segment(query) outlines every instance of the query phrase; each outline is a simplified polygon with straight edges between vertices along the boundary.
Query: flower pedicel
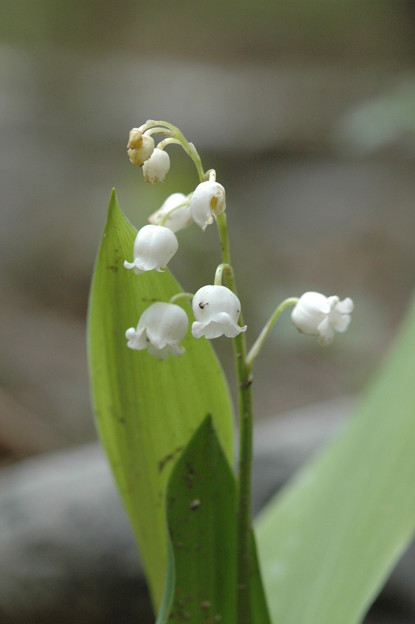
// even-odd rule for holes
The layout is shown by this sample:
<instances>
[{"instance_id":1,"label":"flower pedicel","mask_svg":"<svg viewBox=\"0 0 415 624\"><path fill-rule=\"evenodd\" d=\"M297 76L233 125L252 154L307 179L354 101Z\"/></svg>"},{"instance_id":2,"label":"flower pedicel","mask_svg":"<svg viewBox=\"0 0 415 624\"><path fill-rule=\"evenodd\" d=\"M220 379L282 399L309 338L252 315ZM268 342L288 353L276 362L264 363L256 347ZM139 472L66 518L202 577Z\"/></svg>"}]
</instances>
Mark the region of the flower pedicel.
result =
<instances>
[{"instance_id":1,"label":"flower pedicel","mask_svg":"<svg viewBox=\"0 0 415 624\"><path fill-rule=\"evenodd\" d=\"M194 222L190 213L189 200L183 193L174 193L167 198L159 209L149 217L149 223L157 225L162 225L176 232L189 226Z\"/></svg>"}]
</instances>

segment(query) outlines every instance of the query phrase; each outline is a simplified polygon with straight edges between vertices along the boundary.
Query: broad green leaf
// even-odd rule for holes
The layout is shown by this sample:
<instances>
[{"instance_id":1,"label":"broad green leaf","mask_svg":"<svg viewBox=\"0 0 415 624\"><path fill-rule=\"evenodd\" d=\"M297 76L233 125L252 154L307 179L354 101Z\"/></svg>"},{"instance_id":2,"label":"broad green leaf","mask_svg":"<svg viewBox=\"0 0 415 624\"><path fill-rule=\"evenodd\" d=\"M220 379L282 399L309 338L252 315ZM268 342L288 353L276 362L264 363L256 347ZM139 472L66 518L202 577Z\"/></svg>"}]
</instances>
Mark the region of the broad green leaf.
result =
<instances>
[{"instance_id":1,"label":"broad green leaf","mask_svg":"<svg viewBox=\"0 0 415 624\"><path fill-rule=\"evenodd\" d=\"M157 360L145 352L132 351L126 347L125 330L136 325L142 312L155 300L167 301L181 289L168 270L137 275L123 268L123 259L131 259L136 231L121 213L114 191L110 201L108 216L95 268L90 298L88 330L89 363L93 400L98 431L107 454L137 539L155 607L159 607L165 579L167 547L166 539L165 495L168 478L175 463L199 424L210 414L228 462L232 466L233 436L232 412L228 390L223 374L209 342L204 339L194 340L189 333L182 343L186 350L181 357L171 357L166 361ZM182 305L190 317L191 307L186 300Z\"/></svg>"},{"instance_id":2,"label":"broad green leaf","mask_svg":"<svg viewBox=\"0 0 415 624\"><path fill-rule=\"evenodd\" d=\"M197 624L220 622L236 624L236 559L237 537L236 514L236 481L222 450L213 427L211 417L207 417L196 432L175 466L169 482L167 496L167 511L170 547L171 547L165 593L157 624L177 624L188 621ZM253 560L250 592L252 613L252 624L270 624L253 542Z\"/></svg>"},{"instance_id":3,"label":"broad green leaf","mask_svg":"<svg viewBox=\"0 0 415 624\"><path fill-rule=\"evenodd\" d=\"M168 528L174 556L175 582L174 600L167 618L161 621L173 624L189 620L193 624L204 624L207 620L234 623L236 604L236 495L235 478L217 440L211 421L209 416L202 424L174 468L168 487L167 500Z\"/></svg>"},{"instance_id":4,"label":"broad green leaf","mask_svg":"<svg viewBox=\"0 0 415 624\"><path fill-rule=\"evenodd\" d=\"M415 309L413 309L395 349L354 417L340 436L321 455L302 470L299 475L263 512L257 524L259 551L272 618L278 624L353 624L360 622L388 575L414 534L415 522Z\"/></svg>"},{"instance_id":5,"label":"broad green leaf","mask_svg":"<svg viewBox=\"0 0 415 624\"><path fill-rule=\"evenodd\" d=\"M252 624L272 624L269 608L266 595L257 551L256 536L254 531L252 531L252 550L251 555L252 559L251 566L250 590L251 618Z\"/></svg>"}]
</instances>

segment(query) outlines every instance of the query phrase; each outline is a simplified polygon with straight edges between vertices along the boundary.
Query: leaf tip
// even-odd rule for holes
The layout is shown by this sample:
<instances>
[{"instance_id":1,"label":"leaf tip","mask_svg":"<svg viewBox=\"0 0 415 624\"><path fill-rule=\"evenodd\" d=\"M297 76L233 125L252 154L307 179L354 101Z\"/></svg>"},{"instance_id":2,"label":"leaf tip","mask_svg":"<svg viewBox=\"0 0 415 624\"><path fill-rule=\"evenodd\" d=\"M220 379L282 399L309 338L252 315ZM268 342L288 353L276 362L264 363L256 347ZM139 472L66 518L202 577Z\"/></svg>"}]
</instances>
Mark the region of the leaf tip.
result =
<instances>
[{"instance_id":1,"label":"leaf tip","mask_svg":"<svg viewBox=\"0 0 415 624\"><path fill-rule=\"evenodd\" d=\"M114 215L114 213L119 211L119 207L116 190L117 189L113 188L112 189L109 202L108 211L108 218L109 218Z\"/></svg>"}]
</instances>

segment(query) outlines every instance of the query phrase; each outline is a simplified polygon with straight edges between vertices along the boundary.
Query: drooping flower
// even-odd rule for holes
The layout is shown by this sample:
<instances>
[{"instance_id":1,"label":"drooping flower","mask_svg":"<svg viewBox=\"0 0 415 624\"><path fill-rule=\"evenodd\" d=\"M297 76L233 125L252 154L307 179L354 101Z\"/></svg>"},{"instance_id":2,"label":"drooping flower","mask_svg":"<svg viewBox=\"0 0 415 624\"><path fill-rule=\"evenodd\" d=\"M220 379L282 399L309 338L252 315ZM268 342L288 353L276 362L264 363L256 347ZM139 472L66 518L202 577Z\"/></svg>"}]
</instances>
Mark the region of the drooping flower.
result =
<instances>
[{"instance_id":1,"label":"drooping flower","mask_svg":"<svg viewBox=\"0 0 415 624\"><path fill-rule=\"evenodd\" d=\"M147 349L150 355L163 360L167 359L170 354L177 356L182 355L185 349L179 346L179 342L184 338L188 328L188 317L184 310L176 304L160 302L156 302L148 307L141 316L136 328L130 327L125 333L128 347L135 350L142 350Z\"/></svg>"},{"instance_id":2,"label":"drooping flower","mask_svg":"<svg viewBox=\"0 0 415 624\"><path fill-rule=\"evenodd\" d=\"M149 159L144 162L143 167L143 174L147 183L153 184L159 181L163 181L169 170L170 166L170 159L168 153L156 147L153 151Z\"/></svg>"},{"instance_id":3,"label":"drooping flower","mask_svg":"<svg viewBox=\"0 0 415 624\"><path fill-rule=\"evenodd\" d=\"M339 296L333 296L327 297L322 294L314 292L306 292L301 297L292 312L291 317L294 324L298 331L307 334L319 336L319 343L324 346L332 342L335 332L345 332L349 325L354 305L351 298L346 298L340 302Z\"/></svg>"},{"instance_id":4,"label":"drooping flower","mask_svg":"<svg viewBox=\"0 0 415 624\"><path fill-rule=\"evenodd\" d=\"M199 289L194 296L192 302L192 308L196 320L192 325L192 333L195 338L205 337L211 339L225 335L226 337L233 338L248 328L246 326L240 327L238 323L241 307L239 299L231 290L224 286L218 285L208 285Z\"/></svg>"},{"instance_id":5,"label":"drooping flower","mask_svg":"<svg viewBox=\"0 0 415 624\"><path fill-rule=\"evenodd\" d=\"M195 223L205 230L207 226L212 223L217 216L225 211L226 205L226 198L224 186L214 181L207 181L199 184L193 193L190 203L190 212Z\"/></svg>"},{"instance_id":6,"label":"drooping flower","mask_svg":"<svg viewBox=\"0 0 415 624\"><path fill-rule=\"evenodd\" d=\"M146 225L139 230L135 239L133 253L134 257L133 262L124 261L124 267L128 269L133 269L136 274L140 274L154 269L160 272L165 267L176 252L178 248L178 243L176 235L167 227L155 225Z\"/></svg>"},{"instance_id":7,"label":"drooping flower","mask_svg":"<svg viewBox=\"0 0 415 624\"><path fill-rule=\"evenodd\" d=\"M127 152L131 163L140 167L144 164L144 162L150 158L155 148L155 142L151 135L142 134L142 132L137 128L133 128L130 132L127 147Z\"/></svg>"},{"instance_id":8,"label":"drooping flower","mask_svg":"<svg viewBox=\"0 0 415 624\"><path fill-rule=\"evenodd\" d=\"M190 211L188 198L182 193L174 193L167 198L159 209L149 217L149 222L158 225L163 220L163 225L176 232L187 227L193 223L193 220Z\"/></svg>"}]
</instances>

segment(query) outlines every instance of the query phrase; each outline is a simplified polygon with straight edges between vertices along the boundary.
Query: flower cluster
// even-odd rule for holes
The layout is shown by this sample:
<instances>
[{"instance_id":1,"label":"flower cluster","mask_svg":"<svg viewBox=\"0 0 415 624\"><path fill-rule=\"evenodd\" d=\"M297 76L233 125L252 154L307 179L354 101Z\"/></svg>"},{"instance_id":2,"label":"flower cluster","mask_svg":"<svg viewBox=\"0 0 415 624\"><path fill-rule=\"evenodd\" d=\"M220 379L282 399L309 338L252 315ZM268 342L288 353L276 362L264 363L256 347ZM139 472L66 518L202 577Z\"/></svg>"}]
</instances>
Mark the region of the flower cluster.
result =
<instances>
[{"instance_id":1,"label":"flower cluster","mask_svg":"<svg viewBox=\"0 0 415 624\"><path fill-rule=\"evenodd\" d=\"M195 190L187 196L182 193L174 193L167 198L159 209L149 217L149 224L140 229L135 238L132 261L124 260L124 267L138 275L150 270L163 271L178 249L177 232L195 223L203 230L223 213L226 207L226 196L224 187L216 181L214 172L210 172L207 179L198 184ZM127 347L137 350L147 349L150 354L164 360L170 355L181 355L184 350L179 344L186 334L188 326L187 316L183 309L174 303L157 302L149 306L141 316L136 328L130 328L126 331ZM223 335L232 338L246 330L246 326L239 325L240 303L236 295L228 288L219 284L204 286L194 295L192 305L195 320L192 325L192 333L195 338L216 338ZM145 180L151 184L164 180L170 166L170 159L164 147L171 142L180 142L169 124L159 128L158 123L149 121L139 128L133 128L130 132L127 147L129 159L134 165L142 167ZM156 146L152 133L162 133L167 137ZM191 144L187 144L190 151L195 150Z\"/></svg>"},{"instance_id":2,"label":"flower cluster","mask_svg":"<svg viewBox=\"0 0 415 624\"><path fill-rule=\"evenodd\" d=\"M189 226L194 222L203 230L225 211L226 203L225 188L214 179L214 171L212 176L198 185L193 193L187 197L180 193L175 193L168 198L159 210L150 217L150 224L163 224L174 232ZM170 168L170 158L164 147L170 143L181 143L180 139L176 137L171 129L157 126L156 122L149 121L139 128L134 128L130 131L127 146L127 152L131 163L141 168L146 181L151 184L164 180ZM156 146L152 133L164 133L167 137ZM193 144L187 144L191 150L195 151Z\"/></svg>"},{"instance_id":3,"label":"flower cluster","mask_svg":"<svg viewBox=\"0 0 415 624\"><path fill-rule=\"evenodd\" d=\"M134 128L130 131L127 149L130 161L135 165L141 167L146 181L152 184L163 181L169 170L170 160L164 148L171 143L178 143L192 159L202 180L191 194L174 193L167 198L159 209L149 217L149 224L140 229L135 238L132 261L124 260L124 267L138 275L148 271L163 271L178 249L177 232L194 224L204 230L216 220L224 219L223 214L226 208L226 196L224 187L217 182L214 170L204 173L199 157L193 145L186 140L178 129L165 122L149 121L139 128ZM233 274L231 266L225 263L218 267L213 285L202 286L194 295L178 294L169 302L158 301L147 308L139 320L136 328L132 327L126 331L127 346L132 349L141 350L147 349L150 354L160 359L165 359L170 355L181 355L185 350L179 344L188 331L188 318L186 312L173 301L181 297L191 297L194 320L191 331L194 338L214 339L223 336L234 338L248 329L240 320L241 304L235 292L221 283L224 266ZM299 332L318 336L320 345L328 345L336 332L345 332L350 322L353 303L349 297L342 301L336 296L326 297L319 293L307 292L299 299L286 299L276 310L246 358L252 365L268 333L282 310L291 305L295 306L292 312L292 321ZM156 146L152 134L161 134L166 137Z\"/></svg>"},{"instance_id":4,"label":"flower cluster","mask_svg":"<svg viewBox=\"0 0 415 624\"><path fill-rule=\"evenodd\" d=\"M136 328L129 328L126 332L127 346L132 349L141 350L148 349L149 354L160 359L166 359L171 354L177 356L184 352L184 348L179 346L179 342L185 337L188 327L188 318L186 313L179 305L172 303L157 302L150 305L141 316ZM195 320L192 325L192 335L196 338L205 337L209 339L217 338L221 336L232 338L245 331L247 327L238 325L238 320L240 313L240 301L231 290L221 285L209 285L199 289L193 298L192 305Z\"/></svg>"}]
</instances>

